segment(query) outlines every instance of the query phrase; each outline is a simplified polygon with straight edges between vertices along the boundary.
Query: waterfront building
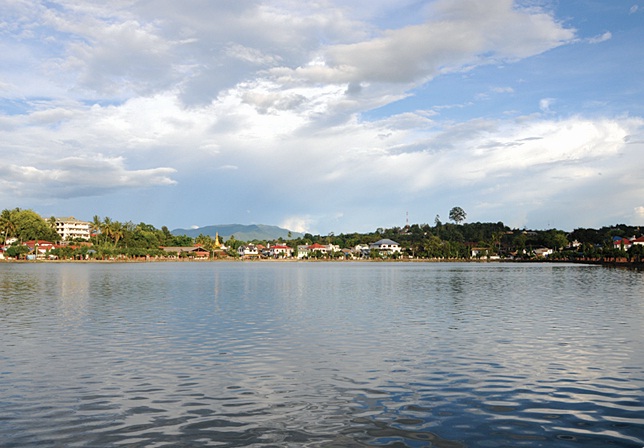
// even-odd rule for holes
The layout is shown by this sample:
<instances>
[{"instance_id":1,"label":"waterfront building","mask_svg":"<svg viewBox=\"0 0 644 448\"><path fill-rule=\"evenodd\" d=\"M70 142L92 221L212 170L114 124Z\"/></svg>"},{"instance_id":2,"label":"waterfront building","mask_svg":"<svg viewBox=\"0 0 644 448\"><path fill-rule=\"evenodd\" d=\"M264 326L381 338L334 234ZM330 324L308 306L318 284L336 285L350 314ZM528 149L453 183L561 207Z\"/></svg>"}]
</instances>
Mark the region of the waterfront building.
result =
<instances>
[{"instance_id":1,"label":"waterfront building","mask_svg":"<svg viewBox=\"0 0 644 448\"><path fill-rule=\"evenodd\" d=\"M86 240L90 240L90 229L91 223L84 221L78 220L73 217L64 217L62 218L56 218L55 227L56 232L60 235L62 240L66 241L78 238Z\"/></svg>"}]
</instances>

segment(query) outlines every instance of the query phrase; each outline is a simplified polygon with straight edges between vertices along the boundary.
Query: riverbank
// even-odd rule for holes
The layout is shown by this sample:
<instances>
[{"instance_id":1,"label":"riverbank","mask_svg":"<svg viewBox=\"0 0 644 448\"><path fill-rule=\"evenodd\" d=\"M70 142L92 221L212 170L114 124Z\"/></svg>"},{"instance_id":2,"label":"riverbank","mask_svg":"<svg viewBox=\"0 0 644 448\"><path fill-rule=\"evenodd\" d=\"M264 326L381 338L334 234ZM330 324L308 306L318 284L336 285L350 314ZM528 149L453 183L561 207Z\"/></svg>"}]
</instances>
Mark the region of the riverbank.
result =
<instances>
[{"instance_id":1,"label":"riverbank","mask_svg":"<svg viewBox=\"0 0 644 448\"><path fill-rule=\"evenodd\" d=\"M508 260L462 259L342 259L328 259L266 258L243 259L235 258L213 258L205 259L183 258L117 258L104 260L98 259L91 259L75 260L71 259L61 260L15 260L1 259L0 263L15 264L58 264L62 263L89 264L95 263L100 264L178 263L215 263L222 262L245 263L366 263L475 263L479 264L494 263L512 264L531 263L556 264L578 264L644 270L644 262L589 260L520 260L516 259Z\"/></svg>"}]
</instances>

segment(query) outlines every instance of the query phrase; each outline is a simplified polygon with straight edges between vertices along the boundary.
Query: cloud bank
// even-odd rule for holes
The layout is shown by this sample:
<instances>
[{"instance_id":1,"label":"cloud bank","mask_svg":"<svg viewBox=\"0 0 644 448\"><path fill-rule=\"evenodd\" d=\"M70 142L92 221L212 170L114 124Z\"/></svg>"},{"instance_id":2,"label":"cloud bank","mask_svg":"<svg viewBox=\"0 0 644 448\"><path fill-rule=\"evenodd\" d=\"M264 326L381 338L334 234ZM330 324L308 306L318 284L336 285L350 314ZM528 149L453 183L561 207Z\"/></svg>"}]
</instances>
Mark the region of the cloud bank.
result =
<instances>
[{"instance_id":1,"label":"cloud bank","mask_svg":"<svg viewBox=\"0 0 644 448\"><path fill-rule=\"evenodd\" d=\"M362 2L299 3L290 1L184 2L159 0L132 2L4 2L0 16L0 111L1 199L6 205L43 207L53 214L82 214L77 197L101 197L104 210L86 210L86 214L112 214L118 219L151 220L179 228L200 220L202 225L230 222L280 223L296 231L353 231L400 224L406 211L423 223L459 204L479 220L503 220L512 225L541 225L550 220L561 226L572 225L575 217L560 217L578 208L588 225L599 223L582 210L591 206L589 195L620 191L608 218L626 220L642 216L634 199L643 192L634 170L644 168L639 155L643 119L627 115L558 114L560 99L546 94L523 110L506 109L502 115L449 118L428 93L425 105L396 110L395 106L417 96L441 79L467 80L480 71L520 64L561 47L581 45L578 31L531 2L455 0L438 0L419 6L414 2L376 1L367 12ZM158 210L141 217L118 216L117 202L128 196L135 204L140 193L158 189ZM503 95L515 97L522 92L522 79L488 84L463 109ZM586 40L598 48L613 37L609 31ZM388 26L385 19L402 8L410 12ZM161 215L173 208L177 216ZM202 205L209 196L215 205Z\"/></svg>"}]
</instances>

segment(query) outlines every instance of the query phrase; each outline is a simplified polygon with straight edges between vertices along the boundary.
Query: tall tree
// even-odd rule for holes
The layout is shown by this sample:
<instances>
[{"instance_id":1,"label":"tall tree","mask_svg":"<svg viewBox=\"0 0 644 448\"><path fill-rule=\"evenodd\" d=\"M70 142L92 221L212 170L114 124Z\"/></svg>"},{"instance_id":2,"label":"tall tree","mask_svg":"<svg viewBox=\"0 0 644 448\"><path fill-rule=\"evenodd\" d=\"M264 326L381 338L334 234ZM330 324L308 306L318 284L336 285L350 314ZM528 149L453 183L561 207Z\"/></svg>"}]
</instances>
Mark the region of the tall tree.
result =
<instances>
[{"instance_id":1,"label":"tall tree","mask_svg":"<svg viewBox=\"0 0 644 448\"><path fill-rule=\"evenodd\" d=\"M214 242L213 238L208 235L206 235L202 233L203 234L201 234L195 238L195 243L201 245L202 247L210 252L214 250Z\"/></svg>"},{"instance_id":2,"label":"tall tree","mask_svg":"<svg viewBox=\"0 0 644 448\"><path fill-rule=\"evenodd\" d=\"M454 207L450 210L449 215L449 219L453 221L457 224L459 224L466 219L466 212L460 207Z\"/></svg>"},{"instance_id":3,"label":"tall tree","mask_svg":"<svg viewBox=\"0 0 644 448\"><path fill-rule=\"evenodd\" d=\"M126 226L124 226L121 222L117 221L113 221L112 226L111 234L114 244L115 248L118 244L119 240L123 237L126 230Z\"/></svg>"},{"instance_id":4,"label":"tall tree","mask_svg":"<svg viewBox=\"0 0 644 448\"><path fill-rule=\"evenodd\" d=\"M91 236L95 236L96 238L96 243L98 243L98 235L102 233L102 222L100 216L96 215L94 215L91 223L90 224L90 228Z\"/></svg>"},{"instance_id":5,"label":"tall tree","mask_svg":"<svg viewBox=\"0 0 644 448\"><path fill-rule=\"evenodd\" d=\"M41 239L51 241L55 241L61 238L48 224L47 221L34 211L30 210L23 210L15 209L12 213L12 218L15 225L15 236L22 241L35 240Z\"/></svg>"},{"instance_id":6,"label":"tall tree","mask_svg":"<svg viewBox=\"0 0 644 448\"><path fill-rule=\"evenodd\" d=\"M498 255L501 251L501 241L504 233L500 231L497 231L492 233L490 240L491 244L495 249Z\"/></svg>"},{"instance_id":7,"label":"tall tree","mask_svg":"<svg viewBox=\"0 0 644 448\"><path fill-rule=\"evenodd\" d=\"M2 243L5 244L7 239L16 236L16 227L14 215L14 211L20 209L16 209L13 211L8 209L4 209L0 214L0 230L2 237Z\"/></svg>"},{"instance_id":8,"label":"tall tree","mask_svg":"<svg viewBox=\"0 0 644 448\"><path fill-rule=\"evenodd\" d=\"M167 226L162 226L161 231L162 234L161 245L168 245L168 242L170 242L173 240L173 236Z\"/></svg>"},{"instance_id":9,"label":"tall tree","mask_svg":"<svg viewBox=\"0 0 644 448\"><path fill-rule=\"evenodd\" d=\"M105 242L106 244L108 240L113 240L114 221L110 218L109 217L105 217L101 225L101 234L103 234L105 238Z\"/></svg>"}]
</instances>

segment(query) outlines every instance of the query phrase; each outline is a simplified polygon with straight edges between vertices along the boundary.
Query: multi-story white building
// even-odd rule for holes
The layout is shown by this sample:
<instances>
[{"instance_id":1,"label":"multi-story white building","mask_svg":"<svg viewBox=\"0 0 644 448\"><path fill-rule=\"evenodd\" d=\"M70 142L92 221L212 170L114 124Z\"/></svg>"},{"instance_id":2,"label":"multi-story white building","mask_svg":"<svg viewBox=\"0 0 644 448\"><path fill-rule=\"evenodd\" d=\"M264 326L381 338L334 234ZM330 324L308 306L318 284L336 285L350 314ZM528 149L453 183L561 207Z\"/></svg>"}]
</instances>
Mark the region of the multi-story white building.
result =
<instances>
[{"instance_id":1,"label":"multi-story white building","mask_svg":"<svg viewBox=\"0 0 644 448\"><path fill-rule=\"evenodd\" d=\"M84 221L78 220L73 217L65 217L63 218L56 218L56 232L60 235L62 240L69 240L77 238L81 238L86 240L90 240L90 229L91 223Z\"/></svg>"}]
</instances>

